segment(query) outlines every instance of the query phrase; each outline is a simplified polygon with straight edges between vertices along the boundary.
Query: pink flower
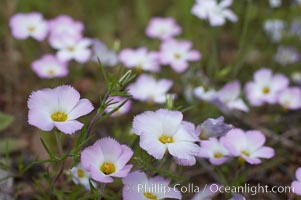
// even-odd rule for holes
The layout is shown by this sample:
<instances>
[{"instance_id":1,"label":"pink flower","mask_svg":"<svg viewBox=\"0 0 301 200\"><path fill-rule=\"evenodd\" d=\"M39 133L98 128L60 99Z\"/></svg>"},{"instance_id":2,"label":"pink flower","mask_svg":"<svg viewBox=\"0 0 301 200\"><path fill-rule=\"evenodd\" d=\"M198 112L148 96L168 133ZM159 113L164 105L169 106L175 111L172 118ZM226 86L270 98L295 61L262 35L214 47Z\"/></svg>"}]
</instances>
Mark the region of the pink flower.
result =
<instances>
[{"instance_id":1,"label":"pink flower","mask_svg":"<svg viewBox=\"0 0 301 200\"><path fill-rule=\"evenodd\" d=\"M80 99L80 93L70 86L64 85L63 86L59 86L53 89L48 88L36 91L31 94L28 100L28 109L29 107L28 120L29 124L39 128L44 131L50 131L55 127L64 133L68 134L72 134L83 127L83 124L76 120L78 118L91 112L94 108L90 101L87 99Z\"/></svg>"},{"instance_id":2,"label":"pink flower","mask_svg":"<svg viewBox=\"0 0 301 200\"><path fill-rule=\"evenodd\" d=\"M82 22L78 21L76 21L69 16L65 15L61 15L53 19L48 22L49 26L50 34L49 41L51 45L56 38L61 37L65 35L67 35L70 37L74 38L79 39L82 37L82 33L84 29L84 26Z\"/></svg>"},{"instance_id":3,"label":"pink flower","mask_svg":"<svg viewBox=\"0 0 301 200\"><path fill-rule=\"evenodd\" d=\"M281 74L277 74L273 75L271 70L266 68L264 68L255 72L252 82L247 83L245 89L247 98L251 105L256 106L260 106L264 104L265 103L273 104L277 103L278 97L279 92L288 87L289 82L288 78Z\"/></svg>"},{"instance_id":4,"label":"pink flower","mask_svg":"<svg viewBox=\"0 0 301 200\"><path fill-rule=\"evenodd\" d=\"M31 66L33 71L41 78L48 78L63 77L67 76L69 71L68 70L67 63L63 62L59 60L54 56L50 54L46 54L41 58L37 60L34 61Z\"/></svg>"},{"instance_id":5,"label":"pink flower","mask_svg":"<svg viewBox=\"0 0 301 200\"><path fill-rule=\"evenodd\" d=\"M216 96L216 92L217 93L214 89L210 89L207 91L205 91L204 87L200 86L198 87L196 87L193 91L194 94L198 99L203 100L209 102L213 100Z\"/></svg>"},{"instance_id":6,"label":"pink flower","mask_svg":"<svg viewBox=\"0 0 301 200\"><path fill-rule=\"evenodd\" d=\"M153 199L158 200L167 198L170 199L181 199L182 197L181 193L175 188L169 187L170 181L169 179L165 179L161 176L157 176L152 178L148 178L145 173L139 171L135 171L131 173L128 176L123 179L124 186L122 191L123 199L124 200L142 200ZM155 189L154 190L154 186L158 186L163 189L160 190L159 188Z\"/></svg>"},{"instance_id":7,"label":"pink flower","mask_svg":"<svg viewBox=\"0 0 301 200\"><path fill-rule=\"evenodd\" d=\"M87 38L78 38L70 37L70 36L66 34L67 35L59 36L52 41L52 47L58 50L57 55L57 56L61 61L65 62L69 61L73 59L79 63L83 63L87 62L90 58L92 54L92 51L88 48L91 44L91 40Z\"/></svg>"},{"instance_id":8,"label":"pink flower","mask_svg":"<svg viewBox=\"0 0 301 200\"><path fill-rule=\"evenodd\" d=\"M249 109L241 98L239 98L239 96L241 92L240 82L238 81L233 81L229 83L228 83L221 89L216 93L216 100L218 101L217 104L221 104L221 109L227 109L231 110L234 109L240 110L245 112L249 111Z\"/></svg>"},{"instance_id":9,"label":"pink flower","mask_svg":"<svg viewBox=\"0 0 301 200\"><path fill-rule=\"evenodd\" d=\"M297 180L292 182L291 187L292 185L293 191L293 192L300 196L301 196L301 168L299 168L296 170L296 174L295 175Z\"/></svg>"},{"instance_id":10,"label":"pink flower","mask_svg":"<svg viewBox=\"0 0 301 200\"><path fill-rule=\"evenodd\" d=\"M157 159L162 159L166 151L174 157L179 164L184 165L194 165L196 161L195 158L198 154L200 150L199 146L194 143L199 140L191 128L191 126L187 126L183 120L183 116L181 112L177 111L170 111L165 109L161 109L154 112L152 111L147 111L143 113L138 115L134 118L133 125L133 130L135 134L140 136L140 147L145 150L151 155Z\"/></svg>"},{"instance_id":11,"label":"pink flower","mask_svg":"<svg viewBox=\"0 0 301 200\"><path fill-rule=\"evenodd\" d=\"M160 67L158 59L158 53L154 52L148 52L147 48L142 47L141 48L135 49L124 49L120 52L119 57L120 62L126 67L129 68L134 68L141 69L145 71L158 72L160 71Z\"/></svg>"},{"instance_id":12,"label":"pink flower","mask_svg":"<svg viewBox=\"0 0 301 200\"><path fill-rule=\"evenodd\" d=\"M151 38L157 38L163 40L172 38L175 36L179 35L181 32L181 27L176 23L175 19L170 17L166 18L158 17L153 17L150 21L146 29L146 35L150 37Z\"/></svg>"},{"instance_id":13,"label":"pink flower","mask_svg":"<svg viewBox=\"0 0 301 200\"><path fill-rule=\"evenodd\" d=\"M206 158L208 158L211 164L216 165L220 165L228 161L230 157L230 155L229 151L225 148L224 143L224 139L223 137L219 140L216 138L209 138L209 140L202 140L200 143L201 148L200 150L199 157Z\"/></svg>"},{"instance_id":14,"label":"pink flower","mask_svg":"<svg viewBox=\"0 0 301 200\"><path fill-rule=\"evenodd\" d=\"M291 87L285 89L279 93L278 100L279 104L283 106L283 107L287 109L296 110L301 108L301 89L298 87Z\"/></svg>"},{"instance_id":15,"label":"pink flower","mask_svg":"<svg viewBox=\"0 0 301 200\"><path fill-rule=\"evenodd\" d=\"M265 142L266 139L264 135L259 131L254 130L252 131L243 132L243 130L239 129L231 129L223 138L224 142L223 142L225 147L227 148L231 155L238 157L243 160L251 164L260 164L261 162L260 158L264 158L269 159L273 157L274 155L274 149L270 147L263 146Z\"/></svg>"},{"instance_id":16,"label":"pink flower","mask_svg":"<svg viewBox=\"0 0 301 200\"><path fill-rule=\"evenodd\" d=\"M232 3L234 1L230 0L223 0L218 3L217 0L197 0L191 11L194 16L195 14L198 18L203 19L208 19L211 26L221 26L225 24L226 20L227 19L233 22L235 22L238 20L236 15L229 9L228 8Z\"/></svg>"},{"instance_id":17,"label":"pink flower","mask_svg":"<svg viewBox=\"0 0 301 200\"><path fill-rule=\"evenodd\" d=\"M122 97L116 96L111 96L113 97L109 97L108 100L109 101L114 104L109 105L106 109L105 112L108 113L110 112L122 104L122 103L127 99ZM132 103L129 99L127 102L112 114L111 116L119 116L128 113L130 111L132 104Z\"/></svg>"},{"instance_id":18,"label":"pink flower","mask_svg":"<svg viewBox=\"0 0 301 200\"><path fill-rule=\"evenodd\" d=\"M164 103L166 100L167 93L170 88L171 88L173 83L171 80L163 79L158 80L158 81L151 76L144 74L143 74L138 77L136 81L128 86L129 92L133 97L133 98L141 101L146 102Z\"/></svg>"},{"instance_id":19,"label":"pink flower","mask_svg":"<svg viewBox=\"0 0 301 200\"><path fill-rule=\"evenodd\" d=\"M37 12L33 12L31 13L19 13L12 16L10 20L9 25L12 31L12 34L15 38L23 40L29 38L27 37L31 37L39 41L40 41L44 40L47 35L48 31L48 28L47 23L43 18L42 14L41 14Z\"/></svg>"},{"instance_id":20,"label":"pink flower","mask_svg":"<svg viewBox=\"0 0 301 200\"><path fill-rule=\"evenodd\" d=\"M73 182L76 184L79 184L84 186L86 190L90 190L90 173L85 170L80 163L78 165L73 167L70 171L72 175ZM94 181L93 181L91 181L91 182L95 188L96 184Z\"/></svg>"},{"instance_id":21,"label":"pink flower","mask_svg":"<svg viewBox=\"0 0 301 200\"><path fill-rule=\"evenodd\" d=\"M160 60L162 64L166 65L170 65L173 70L178 73L184 72L188 67L188 61L196 61L200 60L201 56L199 52L191 49L192 47L192 43L191 41L183 40L175 40L172 39L164 41L161 45L160 55Z\"/></svg>"},{"instance_id":22,"label":"pink flower","mask_svg":"<svg viewBox=\"0 0 301 200\"><path fill-rule=\"evenodd\" d=\"M81 152L81 164L86 170L90 172L92 179L99 182L105 183L109 183L113 182L113 177L122 178L127 176L133 165L126 165L132 156L133 152L129 147L125 145L121 145L115 140L109 137L107 137L96 141L93 145L86 148Z\"/></svg>"}]
</instances>

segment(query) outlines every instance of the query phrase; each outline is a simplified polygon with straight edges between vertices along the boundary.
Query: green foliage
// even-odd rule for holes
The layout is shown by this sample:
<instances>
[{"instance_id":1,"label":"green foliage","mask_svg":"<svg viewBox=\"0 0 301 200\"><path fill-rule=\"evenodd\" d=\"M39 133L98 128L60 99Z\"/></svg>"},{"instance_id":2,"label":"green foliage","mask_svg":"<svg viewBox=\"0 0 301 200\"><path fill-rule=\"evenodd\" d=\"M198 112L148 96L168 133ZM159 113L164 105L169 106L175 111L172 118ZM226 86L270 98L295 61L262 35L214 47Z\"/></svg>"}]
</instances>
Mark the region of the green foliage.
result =
<instances>
[{"instance_id":1,"label":"green foliage","mask_svg":"<svg viewBox=\"0 0 301 200\"><path fill-rule=\"evenodd\" d=\"M0 112L0 131L4 130L5 129L13 122L14 118L12 115L9 115L2 112Z\"/></svg>"}]
</instances>

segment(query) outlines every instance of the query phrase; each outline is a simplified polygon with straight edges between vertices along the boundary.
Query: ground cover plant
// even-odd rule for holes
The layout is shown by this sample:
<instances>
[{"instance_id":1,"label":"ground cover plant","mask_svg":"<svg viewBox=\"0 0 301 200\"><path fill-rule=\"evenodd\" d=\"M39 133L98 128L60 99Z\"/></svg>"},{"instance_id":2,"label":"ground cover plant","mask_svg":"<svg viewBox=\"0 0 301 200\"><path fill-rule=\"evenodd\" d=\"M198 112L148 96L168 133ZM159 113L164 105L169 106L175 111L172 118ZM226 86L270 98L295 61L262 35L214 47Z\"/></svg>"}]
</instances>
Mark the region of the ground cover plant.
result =
<instances>
[{"instance_id":1,"label":"ground cover plant","mask_svg":"<svg viewBox=\"0 0 301 200\"><path fill-rule=\"evenodd\" d=\"M0 199L74 200L95 199L117 200L180 199L202 200L285 199L301 199L301 163L300 157L301 114L301 73L300 69L301 33L301 1L297 0L119 0L102 1L96 0L83 1L69 0L37 1L1 0L0 5L1 14L0 23L0 187Z\"/></svg>"}]
</instances>

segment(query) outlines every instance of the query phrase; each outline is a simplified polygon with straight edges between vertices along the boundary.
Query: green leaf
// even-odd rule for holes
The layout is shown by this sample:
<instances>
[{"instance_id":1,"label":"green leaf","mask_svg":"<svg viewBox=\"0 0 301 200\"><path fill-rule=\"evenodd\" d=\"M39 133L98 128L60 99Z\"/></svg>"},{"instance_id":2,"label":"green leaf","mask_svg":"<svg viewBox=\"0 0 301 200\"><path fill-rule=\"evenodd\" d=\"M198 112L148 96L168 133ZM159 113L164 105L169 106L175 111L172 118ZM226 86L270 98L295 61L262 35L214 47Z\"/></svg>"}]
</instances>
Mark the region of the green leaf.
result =
<instances>
[{"instance_id":1,"label":"green leaf","mask_svg":"<svg viewBox=\"0 0 301 200\"><path fill-rule=\"evenodd\" d=\"M13 117L13 116L5 114L2 112L0 112L0 131L1 131L7 128L12 122L14 118Z\"/></svg>"}]
</instances>

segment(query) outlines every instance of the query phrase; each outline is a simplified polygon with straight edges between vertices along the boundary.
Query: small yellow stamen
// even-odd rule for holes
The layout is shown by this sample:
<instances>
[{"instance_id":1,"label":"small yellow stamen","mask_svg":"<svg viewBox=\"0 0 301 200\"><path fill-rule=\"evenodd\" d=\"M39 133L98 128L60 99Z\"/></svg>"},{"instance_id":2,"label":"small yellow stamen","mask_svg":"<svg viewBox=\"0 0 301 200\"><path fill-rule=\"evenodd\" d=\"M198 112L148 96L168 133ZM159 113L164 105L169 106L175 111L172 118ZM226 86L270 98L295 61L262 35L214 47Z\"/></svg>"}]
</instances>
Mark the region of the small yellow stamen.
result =
<instances>
[{"instance_id":1,"label":"small yellow stamen","mask_svg":"<svg viewBox=\"0 0 301 200\"><path fill-rule=\"evenodd\" d=\"M144 196L148 199L157 200L157 196L153 194L148 192L144 192Z\"/></svg>"},{"instance_id":2,"label":"small yellow stamen","mask_svg":"<svg viewBox=\"0 0 301 200\"><path fill-rule=\"evenodd\" d=\"M175 53L174 55L175 59L180 59L181 57L182 56L178 53Z\"/></svg>"},{"instance_id":3,"label":"small yellow stamen","mask_svg":"<svg viewBox=\"0 0 301 200\"><path fill-rule=\"evenodd\" d=\"M162 135L159 139L160 142L164 144L169 143L174 143L174 140L172 136Z\"/></svg>"},{"instance_id":4,"label":"small yellow stamen","mask_svg":"<svg viewBox=\"0 0 301 200\"><path fill-rule=\"evenodd\" d=\"M200 133L199 138L201 140L208 140L208 139L205 135L205 131L202 129Z\"/></svg>"},{"instance_id":5,"label":"small yellow stamen","mask_svg":"<svg viewBox=\"0 0 301 200\"><path fill-rule=\"evenodd\" d=\"M68 117L67 114L66 114L63 112L54 112L51 116L52 120L58 122L62 122L66 121Z\"/></svg>"},{"instance_id":6,"label":"small yellow stamen","mask_svg":"<svg viewBox=\"0 0 301 200\"><path fill-rule=\"evenodd\" d=\"M77 172L77 174L79 178L83 178L85 174L84 170L80 169L78 169Z\"/></svg>"},{"instance_id":7,"label":"small yellow stamen","mask_svg":"<svg viewBox=\"0 0 301 200\"><path fill-rule=\"evenodd\" d=\"M113 163L109 162L107 162L103 163L100 167L100 171L101 171L105 174L107 174L105 175L111 174L115 172L115 165Z\"/></svg>"},{"instance_id":8,"label":"small yellow stamen","mask_svg":"<svg viewBox=\"0 0 301 200\"><path fill-rule=\"evenodd\" d=\"M33 26L29 26L28 29L29 32L34 32L36 28Z\"/></svg>"},{"instance_id":9,"label":"small yellow stamen","mask_svg":"<svg viewBox=\"0 0 301 200\"><path fill-rule=\"evenodd\" d=\"M214 158L218 158L216 159L221 158L223 157L223 154L219 152L218 152L214 154Z\"/></svg>"},{"instance_id":10,"label":"small yellow stamen","mask_svg":"<svg viewBox=\"0 0 301 200\"><path fill-rule=\"evenodd\" d=\"M49 69L47 73L49 73L47 74L51 76L55 75L55 74L54 70L50 69Z\"/></svg>"},{"instance_id":11,"label":"small yellow stamen","mask_svg":"<svg viewBox=\"0 0 301 200\"><path fill-rule=\"evenodd\" d=\"M67 50L71 52L72 52L76 49L73 47L68 47Z\"/></svg>"},{"instance_id":12,"label":"small yellow stamen","mask_svg":"<svg viewBox=\"0 0 301 200\"><path fill-rule=\"evenodd\" d=\"M249 157L250 155L250 153L244 150L242 150L241 153L246 156Z\"/></svg>"},{"instance_id":13,"label":"small yellow stamen","mask_svg":"<svg viewBox=\"0 0 301 200\"><path fill-rule=\"evenodd\" d=\"M263 94L267 94L270 93L270 88L268 87L264 87L262 90Z\"/></svg>"}]
</instances>

